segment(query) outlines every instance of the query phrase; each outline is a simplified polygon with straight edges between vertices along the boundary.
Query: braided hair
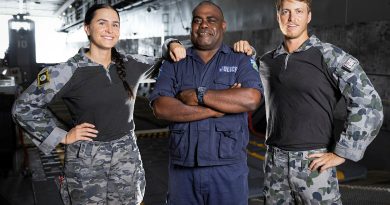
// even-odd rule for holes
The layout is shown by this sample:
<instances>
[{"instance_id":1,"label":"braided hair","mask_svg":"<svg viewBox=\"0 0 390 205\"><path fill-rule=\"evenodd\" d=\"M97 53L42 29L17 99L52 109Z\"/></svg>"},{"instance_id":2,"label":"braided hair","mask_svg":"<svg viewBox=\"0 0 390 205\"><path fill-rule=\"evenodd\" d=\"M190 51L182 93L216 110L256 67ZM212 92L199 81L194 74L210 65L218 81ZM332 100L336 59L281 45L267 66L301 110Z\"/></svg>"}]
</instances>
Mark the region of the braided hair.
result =
<instances>
[{"instance_id":1,"label":"braided hair","mask_svg":"<svg viewBox=\"0 0 390 205\"><path fill-rule=\"evenodd\" d=\"M111 55L112 61L114 61L116 65L118 75L122 82L124 87L128 93L129 97L132 98L134 97L133 91L126 80L126 70L124 64L124 62L121 56L117 51L115 47L111 48ZM106 8L114 10L117 14L119 19L120 17L118 11L110 5L108 4L94 4L94 5L90 7L87 11L85 15L84 22L85 25L89 25L95 15L95 12L100 9Z\"/></svg>"},{"instance_id":2,"label":"braided hair","mask_svg":"<svg viewBox=\"0 0 390 205\"><path fill-rule=\"evenodd\" d=\"M122 81L123 85L128 93L128 94L130 98L134 97L133 91L126 80L126 70L124 64L124 62L121 56L114 46L111 50L111 53L112 59L115 63L116 64L117 72L119 77Z\"/></svg>"}]
</instances>

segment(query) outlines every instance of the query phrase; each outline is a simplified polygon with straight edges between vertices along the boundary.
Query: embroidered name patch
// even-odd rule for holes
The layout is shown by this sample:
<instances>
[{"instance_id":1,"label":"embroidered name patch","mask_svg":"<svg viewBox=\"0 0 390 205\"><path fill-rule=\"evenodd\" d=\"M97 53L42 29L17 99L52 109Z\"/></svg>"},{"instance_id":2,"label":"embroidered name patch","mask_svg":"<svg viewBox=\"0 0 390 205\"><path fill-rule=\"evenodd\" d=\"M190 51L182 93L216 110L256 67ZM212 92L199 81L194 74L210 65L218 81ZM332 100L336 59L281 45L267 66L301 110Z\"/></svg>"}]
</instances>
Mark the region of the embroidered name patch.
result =
<instances>
[{"instance_id":1,"label":"embroidered name patch","mask_svg":"<svg viewBox=\"0 0 390 205\"><path fill-rule=\"evenodd\" d=\"M37 82L38 86L40 86L49 82L50 82L50 78L48 70L47 70L39 74L38 75Z\"/></svg>"},{"instance_id":2,"label":"embroidered name patch","mask_svg":"<svg viewBox=\"0 0 390 205\"><path fill-rule=\"evenodd\" d=\"M219 72L230 72L228 73L232 72L236 72L238 68L237 66L222 66L219 70Z\"/></svg>"},{"instance_id":3,"label":"embroidered name patch","mask_svg":"<svg viewBox=\"0 0 390 205\"><path fill-rule=\"evenodd\" d=\"M343 65L343 68L350 72L352 72L354 68L358 63L358 61L357 60L353 58L349 58Z\"/></svg>"}]
</instances>

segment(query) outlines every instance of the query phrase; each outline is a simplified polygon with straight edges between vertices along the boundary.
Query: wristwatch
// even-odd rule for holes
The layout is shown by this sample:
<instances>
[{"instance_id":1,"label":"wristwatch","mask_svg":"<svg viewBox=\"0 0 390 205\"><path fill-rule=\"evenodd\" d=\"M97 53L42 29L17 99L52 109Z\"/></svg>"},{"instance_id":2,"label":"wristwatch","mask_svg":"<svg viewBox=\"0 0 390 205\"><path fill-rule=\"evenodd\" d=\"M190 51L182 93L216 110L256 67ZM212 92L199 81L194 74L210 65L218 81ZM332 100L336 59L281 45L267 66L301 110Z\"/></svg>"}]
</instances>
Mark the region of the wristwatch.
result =
<instances>
[{"instance_id":1,"label":"wristwatch","mask_svg":"<svg viewBox=\"0 0 390 205\"><path fill-rule=\"evenodd\" d=\"M170 48L170 44L173 43L180 43L178 44L183 45L179 40L175 39L171 40L167 45L168 51Z\"/></svg>"},{"instance_id":2,"label":"wristwatch","mask_svg":"<svg viewBox=\"0 0 390 205\"><path fill-rule=\"evenodd\" d=\"M200 105L204 105L204 102L203 98L207 90L207 88L205 87L201 87L203 86L199 87L196 90L197 98L199 106Z\"/></svg>"}]
</instances>

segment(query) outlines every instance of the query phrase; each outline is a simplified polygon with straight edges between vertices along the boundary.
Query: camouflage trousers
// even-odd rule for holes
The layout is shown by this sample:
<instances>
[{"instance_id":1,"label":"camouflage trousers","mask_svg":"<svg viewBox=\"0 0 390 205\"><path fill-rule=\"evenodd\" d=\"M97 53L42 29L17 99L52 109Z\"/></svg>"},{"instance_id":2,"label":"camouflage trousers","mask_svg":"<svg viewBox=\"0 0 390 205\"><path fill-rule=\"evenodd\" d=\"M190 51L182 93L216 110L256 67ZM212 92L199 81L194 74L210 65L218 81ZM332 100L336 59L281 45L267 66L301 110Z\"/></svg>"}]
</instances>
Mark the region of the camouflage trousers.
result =
<instances>
[{"instance_id":1,"label":"camouflage trousers","mask_svg":"<svg viewBox=\"0 0 390 205\"><path fill-rule=\"evenodd\" d=\"M145 185L145 176L135 135L131 133L119 139L108 142L96 142L81 141L68 145L66 149L64 172L65 176L61 188L61 194L65 204L80 205L92 204L97 205L125 205L133 205L141 203L144 195Z\"/></svg>"},{"instance_id":2,"label":"camouflage trousers","mask_svg":"<svg viewBox=\"0 0 390 205\"><path fill-rule=\"evenodd\" d=\"M292 205L294 204L327 205L341 205L342 203L340 197L338 182L336 175L336 169L334 168L329 169L320 174L318 171L311 171L307 169L312 159L308 159L308 154L326 152L326 149L320 149L308 151L287 151L269 146L267 151L264 169L265 173L264 188L265 204L280 205L288 204Z\"/></svg>"}]
</instances>

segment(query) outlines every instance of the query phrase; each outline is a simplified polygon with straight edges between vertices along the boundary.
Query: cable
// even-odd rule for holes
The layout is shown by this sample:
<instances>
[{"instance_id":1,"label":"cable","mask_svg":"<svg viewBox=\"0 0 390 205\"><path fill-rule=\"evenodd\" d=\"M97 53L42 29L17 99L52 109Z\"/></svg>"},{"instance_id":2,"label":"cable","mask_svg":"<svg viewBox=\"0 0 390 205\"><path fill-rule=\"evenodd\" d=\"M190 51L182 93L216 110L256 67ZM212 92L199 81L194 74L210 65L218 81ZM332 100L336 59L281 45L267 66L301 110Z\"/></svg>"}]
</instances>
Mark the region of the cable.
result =
<instances>
[{"instance_id":1,"label":"cable","mask_svg":"<svg viewBox=\"0 0 390 205\"><path fill-rule=\"evenodd\" d=\"M191 29L189 27L185 27L183 21L181 10L179 7L178 2L177 0L175 3L178 10L179 16L181 22L182 28L186 30L187 32Z\"/></svg>"}]
</instances>

